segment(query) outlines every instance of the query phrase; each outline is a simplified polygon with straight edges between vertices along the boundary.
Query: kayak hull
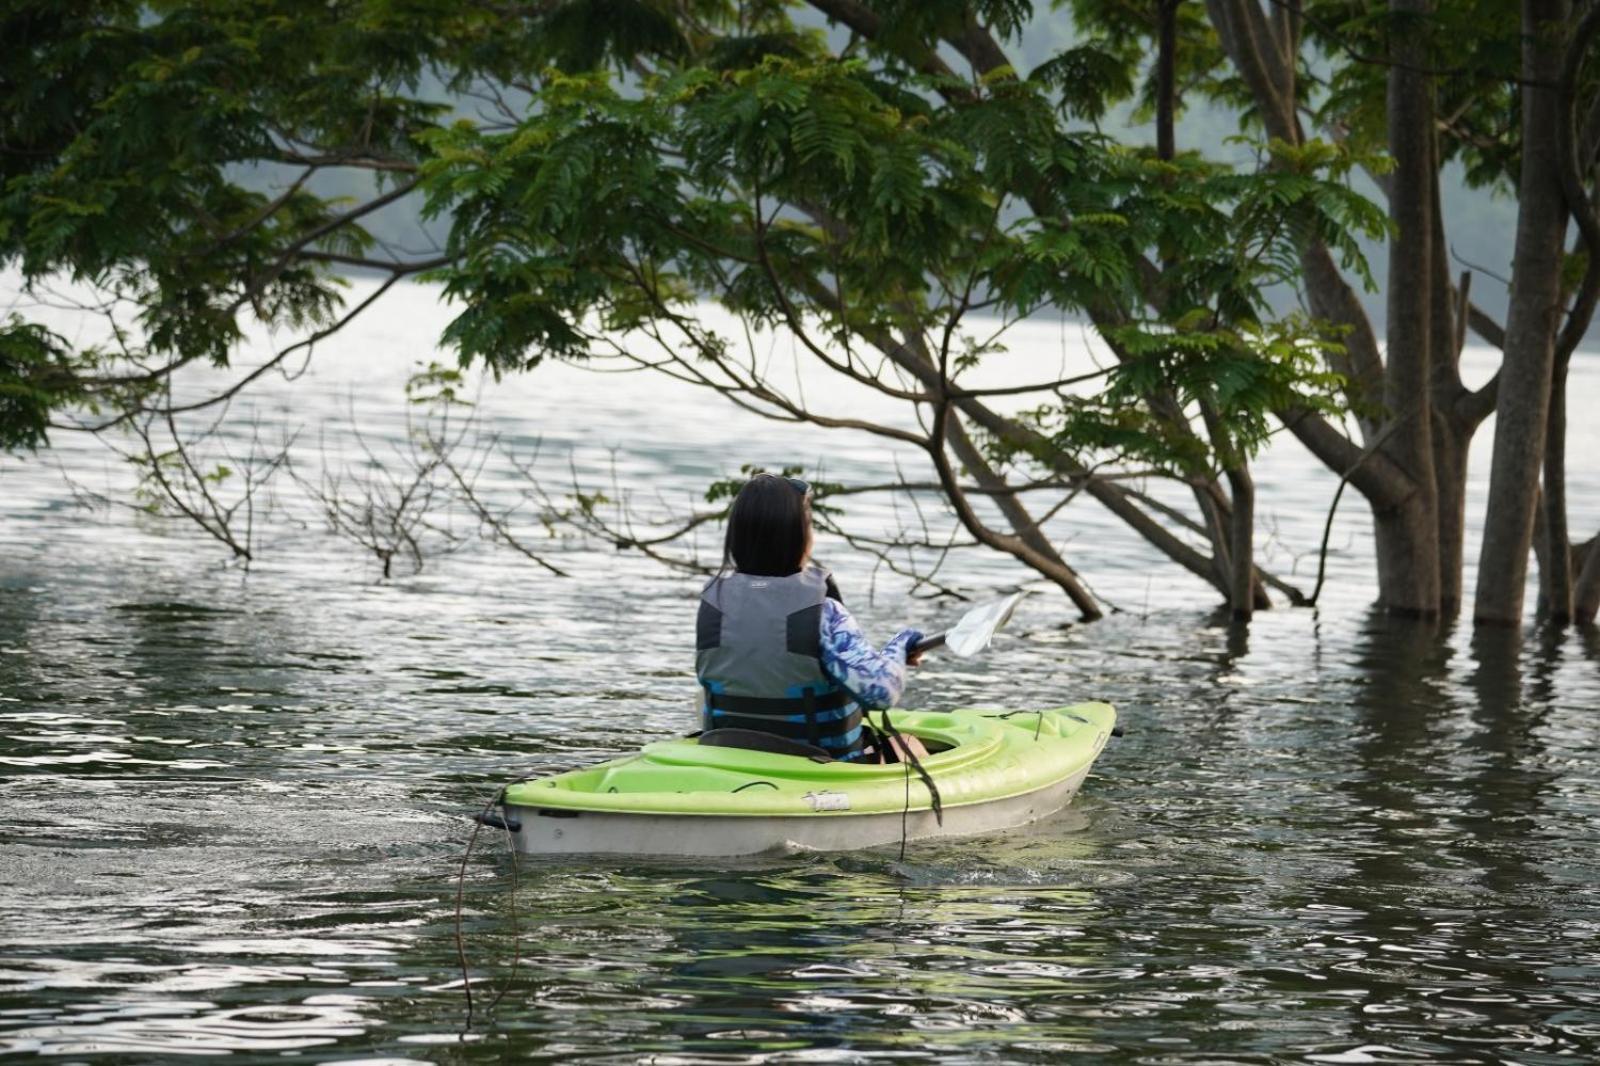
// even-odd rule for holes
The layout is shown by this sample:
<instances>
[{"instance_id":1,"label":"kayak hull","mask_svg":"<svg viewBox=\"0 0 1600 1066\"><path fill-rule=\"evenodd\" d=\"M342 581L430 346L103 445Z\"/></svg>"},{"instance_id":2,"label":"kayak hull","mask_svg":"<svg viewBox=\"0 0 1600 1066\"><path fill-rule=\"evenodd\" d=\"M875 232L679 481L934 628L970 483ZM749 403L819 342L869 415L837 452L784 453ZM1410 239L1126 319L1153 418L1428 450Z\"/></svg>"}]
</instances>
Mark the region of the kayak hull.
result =
<instances>
[{"instance_id":1,"label":"kayak hull","mask_svg":"<svg viewBox=\"0 0 1600 1066\"><path fill-rule=\"evenodd\" d=\"M1087 773L1087 768L1061 781L1023 795L987 803L943 810L942 825L930 809L824 818L806 815L765 817L628 814L587 812L574 816L555 816L536 808L507 805L507 813L520 827L513 835L519 852L550 855L620 854L661 857L728 857L808 851L845 851L899 843L903 836L908 841L983 835L1030 824L1067 807Z\"/></svg>"},{"instance_id":2,"label":"kayak hull","mask_svg":"<svg viewBox=\"0 0 1600 1066\"><path fill-rule=\"evenodd\" d=\"M659 742L623 759L508 786L502 798L503 820L518 852L549 855L618 854L661 857L725 857L789 851L842 851L937 838L983 835L1031 823L1057 812L1072 800L1115 726L1115 710L1100 702L1046 710L1012 711L890 712L897 730L923 739L932 753L922 761L942 799L938 813L923 779L902 765L885 766L813 761L804 757L700 745L688 738Z\"/></svg>"}]
</instances>

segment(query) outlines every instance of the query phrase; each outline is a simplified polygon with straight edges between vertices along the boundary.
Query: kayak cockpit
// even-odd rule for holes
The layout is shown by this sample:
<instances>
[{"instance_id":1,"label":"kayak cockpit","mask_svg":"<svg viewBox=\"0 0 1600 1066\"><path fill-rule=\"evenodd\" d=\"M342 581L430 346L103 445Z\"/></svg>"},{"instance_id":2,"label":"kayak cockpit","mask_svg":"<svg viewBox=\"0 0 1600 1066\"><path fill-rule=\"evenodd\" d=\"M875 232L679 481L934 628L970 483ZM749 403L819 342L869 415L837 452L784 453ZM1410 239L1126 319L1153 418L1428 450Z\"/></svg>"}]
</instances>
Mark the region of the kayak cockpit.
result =
<instances>
[{"instance_id":1,"label":"kayak cockpit","mask_svg":"<svg viewBox=\"0 0 1600 1066\"><path fill-rule=\"evenodd\" d=\"M838 761L825 749L806 742L755 730L736 728L719 728L698 733L695 737L699 746L722 747L800 757L818 763L827 763ZM950 749L956 745L929 737L922 741L927 753L932 754Z\"/></svg>"}]
</instances>

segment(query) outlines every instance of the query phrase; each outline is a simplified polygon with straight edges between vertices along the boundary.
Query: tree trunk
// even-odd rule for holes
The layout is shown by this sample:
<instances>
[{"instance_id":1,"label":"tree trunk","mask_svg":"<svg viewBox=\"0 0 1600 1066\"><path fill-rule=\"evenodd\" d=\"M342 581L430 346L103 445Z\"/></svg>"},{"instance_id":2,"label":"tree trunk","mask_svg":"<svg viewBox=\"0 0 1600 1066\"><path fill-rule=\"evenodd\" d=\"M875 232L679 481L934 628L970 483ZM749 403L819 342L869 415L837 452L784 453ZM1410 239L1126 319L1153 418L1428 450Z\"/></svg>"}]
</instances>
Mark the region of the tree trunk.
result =
<instances>
[{"instance_id":1,"label":"tree trunk","mask_svg":"<svg viewBox=\"0 0 1600 1066\"><path fill-rule=\"evenodd\" d=\"M1253 524L1255 493L1253 480L1247 467L1241 465L1226 471L1232 494L1232 512L1230 526L1230 558L1232 569L1230 576L1229 599L1233 617L1238 620L1248 620L1252 616L1257 588L1253 558Z\"/></svg>"},{"instance_id":2,"label":"tree trunk","mask_svg":"<svg viewBox=\"0 0 1600 1066\"><path fill-rule=\"evenodd\" d=\"M1550 622L1558 628L1571 623L1573 611L1573 569L1567 516L1565 482L1565 438L1566 434L1565 393L1568 368L1565 361L1558 358L1553 368L1543 470L1542 517L1545 561L1541 565L1542 606Z\"/></svg>"},{"instance_id":3,"label":"tree trunk","mask_svg":"<svg viewBox=\"0 0 1600 1066\"><path fill-rule=\"evenodd\" d=\"M1216 558L1221 566L1220 576L1232 615L1237 620L1251 619L1260 591L1253 556L1254 514L1255 491L1247 460L1235 452L1227 437L1223 418L1210 402L1202 401L1199 406L1213 449L1226 463L1224 474L1228 481L1232 499L1225 507L1220 488L1212 521Z\"/></svg>"},{"instance_id":4,"label":"tree trunk","mask_svg":"<svg viewBox=\"0 0 1600 1066\"><path fill-rule=\"evenodd\" d=\"M1211 541L1217 588L1224 591L1234 618L1249 620L1256 606L1269 607L1271 603L1253 565L1254 489L1247 467L1226 472L1233 494L1232 502L1213 478L1190 486ZM1163 160L1173 160L1176 154L1175 121L1177 107L1175 69L1177 11L1181 0L1159 0L1156 110L1157 155ZM1177 426L1188 425L1181 406L1175 398L1163 395L1152 407ZM1205 417L1214 446L1221 440L1216 416L1208 411Z\"/></svg>"},{"instance_id":5,"label":"tree trunk","mask_svg":"<svg viewBox=\"0 0 1600 1066\"><path fill-rule=\"evenodd\" d=\"M1391 179L1391 214L1397 226L1389 256L1388 341L1383 400L1392 427L1379 447L1413 478L1415 489L1403 500L1373 504L1381 606L1397 614L1435 616L1440 608L1437 486L1433 466L1431 399L1432 332L1436 325L1429 290L1434 277L1435 173L1433 85L1424 70L1427 58L1421 22L1430 12L1430 0L1391 0L1391 12L1405 20L1395 34L1388 77L1387 116L1390 150L1397 164Z\"/></svg>"},{"instance_id":6,"label":"tree trunk","mask_svg":"<svg viewBox=\"0 0 1600 1066\"><path fill-rule=\"evenodd\" d=\"M1463 427L1453 419L1436 419L1432 443L1437 502L1436 507L1436 528L1439 580L1439 609L1442 616L1451 617L1459 613L1463 600L1464 542L1467 474L1473 427Z\"/></svg>"},{"instance_id":7,"label":"tree trunk","mask_svg":"<svg viewBox=\"0 0 1600 1066\"><path fill-rule=\"evenodd\" d=\"M1566 0L1522 0L1522 144L1519 207L1503 365L1500 383L1489 495L1474 612L1477 624L1517 625L1521 620L1540 471L1545 455L1553 371L1555 334L1561 310L1560 275L1568 214L1555 155L1561 115L1559 94L1554 86L1561 74L1563 26L1569 10Z\"/></svg>"},{"instance_id":8,"label":"tree trunk","mask_svg":"<svg viewBox=\"0 0 1600 1066\"><path fill-rule=\"evenodd\" d=\"M1574 587L1574 620L1581 625L1593 625L1600 610L1600 533L1581 548L1582 565Z\"/></svg>"},{"instance_id":9,"label":"tree trunk","mask_svg":"<svg viewBox=\"0 0 1600 1066\"><path fill-rule=\"evenodd\" d=\"M1561 627L1573 617L1592 622L1600 588L1600 535L1572 551L1566 509L1565 456L1567 411L1566 386L1571 356L1586 334L1600 300L1600 192L1585 187L1585 178L1593 176L1600 133L1595 124L1600 109L1592 102L1580 137L1576 94L1587 57L1600 28L1600 8L1590 3L1575 25L1562 55L1556 126L1558 167L1567 208L1580 231L1575 251L1585 254L1585 269L1556 340L1544 465L1544 500L1542 506L1547 554L1560 560L1550 568L1540 567L1551 620ZM1580 569L1576 583L1570 578L1574 569Z\"/></svg>"},{"instance_id":10,"label":"tree trunk","mask_svg":"<svg viewBox=\"0 0 1600 1066\"><path fill-rule=\"evenodd\" d=\"M1171 160L1175 155L1175 121L1176 103L1175 80L1176 16L1179 0L1158 0L1158 42L1156 112L1157 152L1160 159Z\"/></svg>"},{"instance_id":11,"label":"tree trunk","mask_svg":"<svg viewBox=\"0 0 1600 1066\"><path fill-rule=\"evenodd\" d=\"M1531 544L1539 576L1536 615L1541 616L1549 611L1549 592L1548 587L1549 565L1547 558L1547 549L1548 541L1545 531L1545 511L1541 492L1534 502L1534 523Z\"/></svg>"},{"instance_id":12,"label":"tree trunk","mask_svg":"<svg viewBox=\"0 0 1600 1066\"><path fill-rule=\"evenodd\" d=\"M1433 471L1435 480L1440 612L1445 618L1458 615L1463 601L1463 583L1466 483L1471 442L1480 423L1460 402L1469 394L1460 377L1460 361L1467 334L1470 303L1471 273L1463 273L1458 291L1451 284L1444 232L1439 208L1438 171L1435 166L1433 185L1434 214L1431 285L1432 335L1431 395Z\"/></svg>"}]
</instances>

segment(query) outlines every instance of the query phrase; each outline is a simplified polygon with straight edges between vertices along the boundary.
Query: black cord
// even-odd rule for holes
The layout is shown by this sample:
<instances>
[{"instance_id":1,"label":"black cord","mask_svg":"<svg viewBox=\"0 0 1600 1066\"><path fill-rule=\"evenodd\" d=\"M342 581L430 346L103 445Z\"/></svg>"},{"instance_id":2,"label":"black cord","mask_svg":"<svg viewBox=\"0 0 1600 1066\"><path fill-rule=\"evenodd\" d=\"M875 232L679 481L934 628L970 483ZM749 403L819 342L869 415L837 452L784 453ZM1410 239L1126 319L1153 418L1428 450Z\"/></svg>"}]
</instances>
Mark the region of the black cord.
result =
<instances>
[{"instance_id":1,"label":"black cord","mask_svg":"<svg viewBox=\"0 0 1600 1066\"><path fill-rule=\"evenodd\" d=\"M759 785L765 785L776 790L778 787L775 783L765 780L754 780L731 790L732 793L737 793L754 786Z\"/></svg>"},{"instance_id":2,"label":"black cord","mask_svg":"<svg viewBox=\"0 0 1600 1066\"><path fill-rule=\"evenodd\" d=\"M473 1015L473 1006L469 965L467 959L463 931L463 905L465 877L470 857L484 823L477 819L462 858L459 871L454 916L454 931L458 957L461 969L467 1011L466 1028L471 1029ZM486 816L504 794L504 788L500 787L484 806L480 816Z\"/></svg>"},{"instance_id":3,"label":"black cord","mask_svg":"<svg viewBox=\"0 0 1600 1066\"><path fill-rule=\"evenodd\" d=\"M486 817L494 806L503 801L507 786L501 786L485 805L477 819L463 855L458 875L458 883L455 904L454 928L458 959L461 969L467 1011L466 1030L472 1027L474 1009L469 963L467 958L463 928L463 909L465 877L470 859ZM513 942L513 956L511 969L503 985L485 1009L487 1014L493 1012L508 993L520 968L520 925L516 907L516 898L520 888L520 864L512 830L502 819L501 824L506 832L506 839L511 858L513 874L510 907Z\"/></svg>"},{"instance_id":4,"label":"black cord","mask_svg":"<svg viewBox=\"0 0 1600 1066\"><path fill-rule=\"evenodd\" d=\"M509 907L511 920L513 943L513 957L511 969L502 987L486 1009L486 1013L492 1013L510 990L520 969L520 928L516 902L520 887L520 865L514 837L508 824L506 826L506 840L511 859L513 874L513 881Z\"/></svg>"},{"instance_id":5,"label":"black cord","mask_svg":"<svg viewBox=\"0 0 1600 1066\"><path fill-rule=\"evenodd\" d=\"M908 825L910 798L910 776L913 768L929 790L932 809L938 824L942 826L942 800L932 778L890 719L888 709L884 708L881 712L885 740L882 746L886 758L888 753L897 751L901 762L905 765L905 800L902 812L902 832L900 848L900 861L903 861L908 837Z\"/></svg>"},{"instance_id":6,"label":"black cord","mask_svg":"<svg viewBox=\"0 0 1600 1066\"><path fill-rule=\"evenodd\" d=\"M883 724L891 742L899 740L899 750L902 760L908 763L916 772L929 791L932 809L938 824L942 826L942 798L931 776L890 719L888 709L884 708L881 713Z\"/></svg>"},{"instance_id":7,"label":"black cord","mask_svg":"<svg viewBox=\"0 0 1600 1066\"><path fill-rule=\"evenodd\" d=\"M905 796L902 814L902 833L900 842L899 861L904 862L907 844L908 832L908 822L910 798L910 789L911 769L910 764L906 763L904 769L904 778Z\"/></svg>"}]
</instances>

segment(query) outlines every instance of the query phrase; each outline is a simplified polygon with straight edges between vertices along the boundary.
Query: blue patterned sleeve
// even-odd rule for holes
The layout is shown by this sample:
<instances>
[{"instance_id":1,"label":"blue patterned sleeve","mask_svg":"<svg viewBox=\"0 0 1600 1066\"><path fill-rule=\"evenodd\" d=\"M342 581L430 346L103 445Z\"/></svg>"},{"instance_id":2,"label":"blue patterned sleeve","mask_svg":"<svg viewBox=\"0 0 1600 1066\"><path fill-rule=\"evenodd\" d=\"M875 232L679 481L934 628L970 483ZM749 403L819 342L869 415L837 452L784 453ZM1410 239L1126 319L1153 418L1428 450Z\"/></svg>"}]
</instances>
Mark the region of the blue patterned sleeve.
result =
<instances>
[{"instance_id":1,"label":"blue patterned sleeve","mask_svg":"<svg viewBox=\"0 0 1600 1066\"><path fill-rule=\"evenodd\" d=\"M824 601L821 631L822 665L826 674L850 693L864 709L889 708L901 698L905 682L905 661L907 649L923 636L915 629L904 629L885 645L881 652L873 647L846 608L832 598Z\"/></svg>"}]
</instances>

